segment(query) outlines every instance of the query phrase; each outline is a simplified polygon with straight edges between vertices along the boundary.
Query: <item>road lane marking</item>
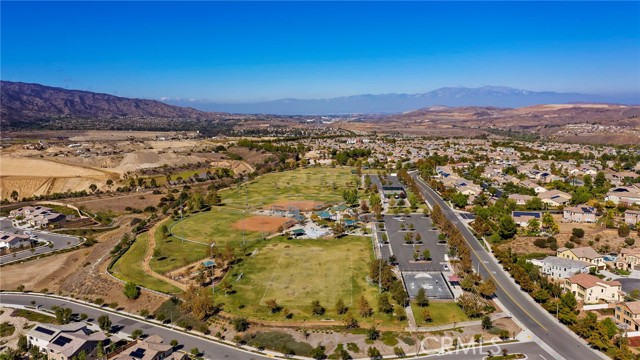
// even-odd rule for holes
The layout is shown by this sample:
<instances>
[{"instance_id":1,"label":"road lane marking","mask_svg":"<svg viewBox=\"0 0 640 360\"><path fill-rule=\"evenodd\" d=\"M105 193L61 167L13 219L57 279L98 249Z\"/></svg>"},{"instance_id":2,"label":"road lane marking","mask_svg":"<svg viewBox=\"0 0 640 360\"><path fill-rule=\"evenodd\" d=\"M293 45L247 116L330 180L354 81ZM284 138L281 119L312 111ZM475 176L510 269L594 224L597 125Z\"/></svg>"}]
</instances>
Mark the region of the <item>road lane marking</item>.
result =
<instances>
[{"instance_id":1,"label":"road lane marking","mask_svg":"<svg viewBox=\"0 0 640 360\"><path fill-rule=\"evenodd\" d=\"M469 247L476 257L478 261L482 263L483 267L493 280L503 291L511 300L511 301L536 323L546 332L548 333L548 329L544 326L516 301L515 300L497 279L493 274L495 273L489 269L477 252L473 247L465 235L466 234L462 234L465 241ZM429 192L430 191L425 191L434 203L440 206L438 202ZM427 185L423 183L424 187ZM444 208L442 212L445 212Z\"/></svg>"}]
</instances>

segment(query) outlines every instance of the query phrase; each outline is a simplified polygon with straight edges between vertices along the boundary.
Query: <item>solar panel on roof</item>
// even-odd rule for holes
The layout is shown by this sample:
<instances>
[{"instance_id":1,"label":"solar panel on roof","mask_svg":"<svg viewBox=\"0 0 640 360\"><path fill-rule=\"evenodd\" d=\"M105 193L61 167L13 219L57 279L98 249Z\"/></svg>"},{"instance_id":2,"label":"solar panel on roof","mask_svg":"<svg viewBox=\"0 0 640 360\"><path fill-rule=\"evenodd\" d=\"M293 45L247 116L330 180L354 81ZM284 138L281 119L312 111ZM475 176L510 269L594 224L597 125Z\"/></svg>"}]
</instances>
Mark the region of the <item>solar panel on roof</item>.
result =
<instances>
[{"instance_id":1,"label":"solar panel on roof","mask_svg":"<svg viewBox=\"0 0 640 360\"><path fill-rule=\"evenodd\" d=\"M145 349L141 348L137 348L129 354L131 356L136 358L140 358L144 357L145 351Z\"/></svg>"},{"instance_id":2,"label":"solar panel on roof","mask_svg":"<svg viewBox=\"0 0 640 360\"><path fill-rule=\"evenodd\" d=\"M45 328L38 326L33 330L46 334L47 335L52 335L56 332L50 329Z\"/></svg>"},{"instance_id":3,"label":"solar panel on roof","mask_svg":"<svg viewBox=\"0 0 640 360\"><path fill-rule=\"evenodd\" d=\"M54 345L63 346L64 346L72 341L72 340L66 337L61 335L62 336L58 336L53 342Z\"/></svg>"}]
</instances>

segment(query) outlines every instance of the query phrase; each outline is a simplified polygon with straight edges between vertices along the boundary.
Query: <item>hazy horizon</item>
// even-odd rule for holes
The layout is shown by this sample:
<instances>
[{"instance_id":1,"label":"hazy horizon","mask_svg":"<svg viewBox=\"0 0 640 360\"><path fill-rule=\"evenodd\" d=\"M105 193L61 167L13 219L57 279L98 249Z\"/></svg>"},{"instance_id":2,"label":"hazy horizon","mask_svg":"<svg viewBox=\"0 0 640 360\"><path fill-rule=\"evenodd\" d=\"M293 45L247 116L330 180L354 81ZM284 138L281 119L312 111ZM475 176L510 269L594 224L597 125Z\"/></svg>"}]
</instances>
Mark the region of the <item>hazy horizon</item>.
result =
<instances>
[{"instance_id":1,"label":"hazy horizon","mask_svg":"<svg viewBox=\"0 0 640 360\"><path fill-rule=\"evenodd\" d=\"M444 87L480 87L484 85L499 85L520 89L605 95L640 96L640 2L604 3L457 2L453 3L425 2L319 3L221 2L5 2L0 3L2 10L2 80L30 82L65 88L107 93L125 97L186 99L222 103L247 103L287 99L322 99L366 94L421 93Z\"/></svg>"}]
</instances>

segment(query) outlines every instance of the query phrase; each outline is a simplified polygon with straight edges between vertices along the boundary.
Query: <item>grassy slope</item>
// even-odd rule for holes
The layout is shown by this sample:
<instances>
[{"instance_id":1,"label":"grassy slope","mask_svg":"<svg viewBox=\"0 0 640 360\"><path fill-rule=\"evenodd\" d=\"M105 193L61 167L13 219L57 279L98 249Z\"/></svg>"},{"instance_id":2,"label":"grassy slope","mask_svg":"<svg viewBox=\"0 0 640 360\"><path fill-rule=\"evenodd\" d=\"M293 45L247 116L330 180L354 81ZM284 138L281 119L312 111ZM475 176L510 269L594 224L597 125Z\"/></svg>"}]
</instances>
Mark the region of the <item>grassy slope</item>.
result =
<instances>
[{"instance_id":1,"label":"grassy slope","mask_svg":"<svg viewBox=\"0 0 640 360\"><path fill-rule=\"evenodd\" d=\"M126 281L130 281L142 286L155 290L168 293L179 293L181 290L158 279L152 277L145 273L142 267L142 262L145 256L148 246L149 241L147 232L138 236L131 247L114 265L112 269L114 275L119 278Z\"/></svg>"}]
</instances>

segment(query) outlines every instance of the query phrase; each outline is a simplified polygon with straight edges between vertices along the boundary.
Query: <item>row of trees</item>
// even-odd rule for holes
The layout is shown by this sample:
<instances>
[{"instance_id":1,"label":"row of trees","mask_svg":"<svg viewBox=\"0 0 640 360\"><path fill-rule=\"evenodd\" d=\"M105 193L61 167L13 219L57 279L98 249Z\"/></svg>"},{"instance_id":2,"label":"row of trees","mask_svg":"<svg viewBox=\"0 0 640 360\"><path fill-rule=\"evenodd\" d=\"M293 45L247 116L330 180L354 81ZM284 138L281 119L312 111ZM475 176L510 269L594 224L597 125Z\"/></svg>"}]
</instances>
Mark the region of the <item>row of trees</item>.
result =
<instances>
[{"instance_id":1,"label":"row of trees","mask_svg":"<svg viewBox=\"0 0 640 360\"><path fill-rule=\"evenodd\" d=\"M596 315L591 313L579 318L579 313L575 296L570 292L563 293L561 286L551 281L540 272L538 268L512 252L510 248L505 249L496 249L494 253L498 260L525 292L530 294L535 301L552 314L556 315L558 319L587 341L592 347L605 352L614 360L630 360L635 359L628 346L626 337L618 330L614 322L609 317L599 321Z\"/></svg>"},{"instance_id":2,"label":"row of trees","mask_svg":"<svg viewBox=\"0 0 640 360\"><path fill-rule=\"evenodd\" d=\"M433 223L437 226L441 233L445 234L447 238L447 242L450 249L450 253L457 256L459 259L460 270L466 273L470 273L472 269L471 255L470 250L461 232L446 216L438 204L434 204L432 211L432 215Z\"/></svg>"}]
</instances>

